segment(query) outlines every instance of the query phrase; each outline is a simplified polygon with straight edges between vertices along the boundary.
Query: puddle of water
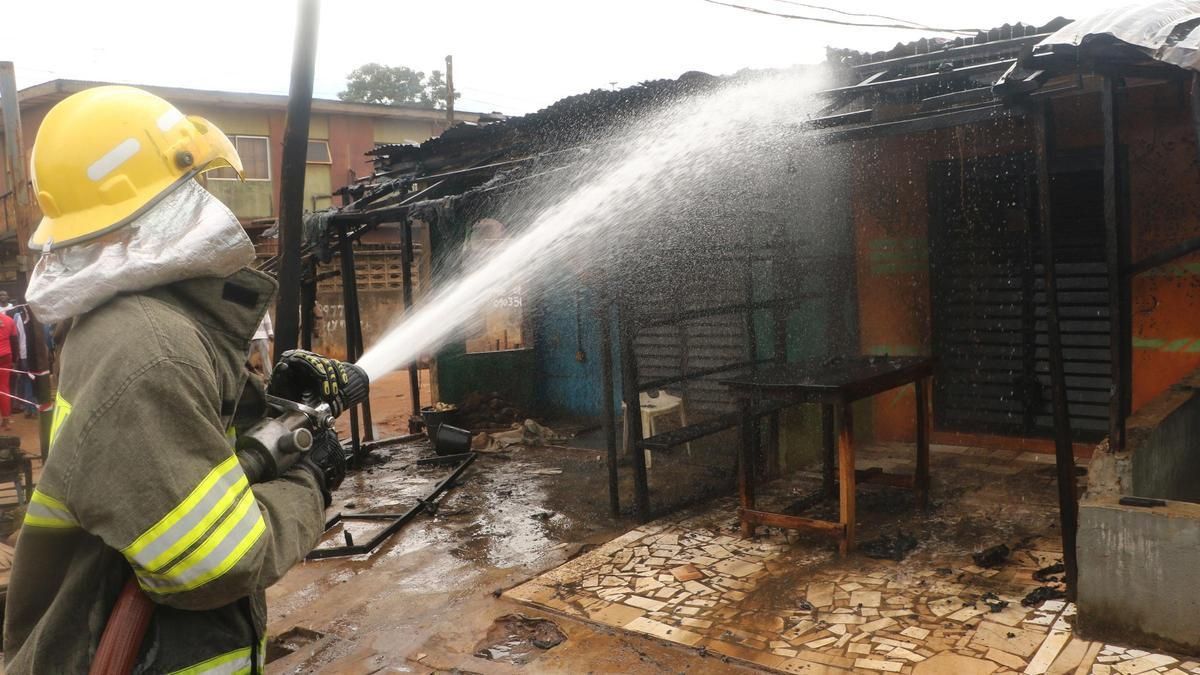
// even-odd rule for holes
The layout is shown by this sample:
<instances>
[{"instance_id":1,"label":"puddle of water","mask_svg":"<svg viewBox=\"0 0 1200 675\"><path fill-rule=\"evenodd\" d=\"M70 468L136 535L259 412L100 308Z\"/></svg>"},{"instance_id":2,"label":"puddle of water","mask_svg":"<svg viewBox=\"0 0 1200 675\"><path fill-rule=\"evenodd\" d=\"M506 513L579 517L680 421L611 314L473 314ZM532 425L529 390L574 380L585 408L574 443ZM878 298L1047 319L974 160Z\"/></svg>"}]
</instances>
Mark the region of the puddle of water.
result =
<instances>
[{"instance_id":1,"label":"puddle of water","mask_svg":"<svg viewBox=\"0 0 1200 675\"><path fill-rule=\"evenodd\" d=\"M560 644L567 639L566 634L553 622L547 619L533 618L520 614L508 614L498 618L489 629L486 637L476 646L475 657L496 661L501 661L521 665L526 664L540 656L543 652Z\"/></svg>"},{"instance_id":2,"label":"puddle of water","mask_svg":"<svg viewBox=\"0 0 1200 675\"><path fill-rule=\"evenodd\" d=\"M267 644L266 655L266 663L270 663L293 653L302 648L312 644L324 637L325 634L300 627L295 627L269 640Z\"/></svg>"}]
</instances>

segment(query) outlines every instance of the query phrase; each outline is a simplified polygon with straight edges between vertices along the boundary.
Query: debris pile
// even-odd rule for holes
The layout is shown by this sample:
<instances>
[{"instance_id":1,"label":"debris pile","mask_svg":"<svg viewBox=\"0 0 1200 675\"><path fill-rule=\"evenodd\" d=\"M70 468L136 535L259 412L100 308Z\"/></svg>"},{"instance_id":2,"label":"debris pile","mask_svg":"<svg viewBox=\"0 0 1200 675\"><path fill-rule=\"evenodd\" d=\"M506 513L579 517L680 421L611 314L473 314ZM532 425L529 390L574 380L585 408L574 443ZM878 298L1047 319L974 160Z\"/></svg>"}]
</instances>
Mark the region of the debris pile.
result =
<instances>
[{"instance_id":1,"label":"debris pile","mask_svg":"<svg viewBox=\"0 0 1200 675\"><path fill-rule=\"evenodd\" d=\"M474 391L466 395L458 407L458 422L468 428L474 430L497 428L506 428L515 423L519 423L526 419L526 413L514 404L502 398L498 392L484 393Z\"/></svg>"},{"instance_id":2,"label":"debris pile","mask_svg":"<svg viewBox=\"0 0 1200 675\"><path fill-rule=\"evenodd\" d=\"M884 535L876 539L860 544L859 549L869 557L879 559L890 559L896 561L903 561L907 554L916 548L918 543L916 538L901 531L896 536Z\"/></svg>"},{"instance_id":3,"label":"debris pile","mask_svg":"<svg viewBox=\"0 0 1200 675\"><path fill-rule=\"evenodd\" d=\"M514 423L507 431L488 433L484 432L475 435L470 443L473 450L483 452L499 452L513 446L520 445L530 447L539 447L565 441L570 437L557 433L552 429L539 424L531 419L526 419L523 424Z\"/></svg>"}]
</instances>

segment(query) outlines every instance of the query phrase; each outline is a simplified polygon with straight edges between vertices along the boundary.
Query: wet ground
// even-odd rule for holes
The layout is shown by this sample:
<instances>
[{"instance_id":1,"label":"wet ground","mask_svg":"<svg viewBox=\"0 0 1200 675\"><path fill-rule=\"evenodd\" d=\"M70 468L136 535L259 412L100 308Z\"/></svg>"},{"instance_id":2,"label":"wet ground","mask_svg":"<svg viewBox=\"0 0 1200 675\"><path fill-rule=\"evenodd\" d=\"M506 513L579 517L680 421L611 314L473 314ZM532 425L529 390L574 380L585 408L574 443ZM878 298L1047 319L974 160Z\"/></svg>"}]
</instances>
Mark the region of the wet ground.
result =
<instances>
[{"instance_id":1,"label":"wet ground","mask_svg":"<svg viewBox=\"0 0 1200 675\"><path fill-rule=\"evenodd\" d=\"M378 672L615 672L646 673L707 671L676 647L597 626L557 618L498 597L500 593L607 541L632 527L631 523L609 519L603 456L596 449L520 448L508 454L481 455L438 504L436 516L421 515L372 554L304 563L269 591L270 635L295 635L298 628L315 634L269 665L269 672L373 673ZM426 443L419 442L376 453L380 460L348 478L329 511L394 512L411 505L450 471L449 467L416 465L418 459L434 456ZM498 618L516 613L533 618L551 618L567 638L555 647L530 650L521 666L497 652L492 659L479 656L489 635L504 644L494 625ZM368 527L351 526L356 543L370 537ZM344 544L337 530L321 546ZM720 665L736 672L742 667Z\"/></svg>"}]
</instances>

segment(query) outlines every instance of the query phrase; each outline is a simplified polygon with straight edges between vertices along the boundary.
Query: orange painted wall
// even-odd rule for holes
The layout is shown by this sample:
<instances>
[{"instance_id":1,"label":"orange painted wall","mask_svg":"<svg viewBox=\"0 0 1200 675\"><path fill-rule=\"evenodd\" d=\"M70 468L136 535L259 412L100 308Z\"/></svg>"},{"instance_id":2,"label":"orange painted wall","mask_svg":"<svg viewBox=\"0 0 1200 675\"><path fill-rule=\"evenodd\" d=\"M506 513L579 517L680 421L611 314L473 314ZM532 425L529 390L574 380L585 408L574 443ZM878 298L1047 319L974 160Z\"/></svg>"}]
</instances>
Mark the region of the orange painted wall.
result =
<instances>
[{"instance_id":1,"label":"orange painted wall","mask_svg":"<svg viewBox=\"0 0 1200 675\"><path fill-rule=\"evenodd\" d=\"M860 343L863 354L926 354L930 353L927 174L930 161L1002 154L1032 147L1029 127L1022 119L858 143L854 145L853 207L859 303ZM1121 139L1129 158L1129 205L1133 260L1193 237L1200 237L1200 171L1186 88L1163 85L1132 88L1124 98ZM1133 374L1133 406L1136 410L1200 365L1200 257L1199 253L1135 278L1132 286ZM1087 94L1054 101L1055 135L1061 149L1098 148L1103 144L1099 96ZM913 393L911 388L882 395L872 402L873 432L879 440L913 440Z\"/></svg>"},{"instance_id":2,"label":"orange painted wall","mask_svg":"<svg viewBox=\"0 0 1200 675\"><path fill-rule=\"evenodd\" d=\"M1132 257L1133 261L1200 234L1200 167L1197 163L1197 146L1185 89L1160 85L1131 91L1127 108L1137 113L1126 117L1123 132L1130 159L1130 206L1132 229ZM1146 403L1200 365L1200 255L1192 255L1135 277L1132 286L1133 381L1133 409Z\"/></svg>"}]
</instances>

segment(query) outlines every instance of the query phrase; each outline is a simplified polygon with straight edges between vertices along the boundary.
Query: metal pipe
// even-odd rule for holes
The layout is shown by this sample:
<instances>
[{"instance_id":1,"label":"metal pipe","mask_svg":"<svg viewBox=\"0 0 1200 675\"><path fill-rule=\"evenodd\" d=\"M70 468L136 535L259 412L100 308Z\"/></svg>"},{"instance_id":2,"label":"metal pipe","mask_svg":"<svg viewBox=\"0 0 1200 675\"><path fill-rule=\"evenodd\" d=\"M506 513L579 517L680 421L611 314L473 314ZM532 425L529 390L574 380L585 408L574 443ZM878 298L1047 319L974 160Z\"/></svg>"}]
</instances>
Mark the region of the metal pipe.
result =
<instances>
[{"instance_id":1,"label":"metal pipe","mask_svg":"<svg viewBox=\"0 0 1200 675\"><path fill-rule=\"evenodd\" d=\"M343 317L345 328L346 361L353 362L357 360L357 341L355 337L356 322L354 308L358 299L354 296L355 276L352 242L349 238L343 237L340 245L339 256L343 290ZM357 406L348 409L350 425L352 454L356 465L361 461L362 455L361 439L359 431L359 418Z\"/></svg>"},{"instance_id":2,"label":"metal pipe","mask_svg":"<svg viewBox=\"0 0 1200 675\"><path fill-rule=\"evenodd\" d=\"M1043 103L1041 113L1035 117L1036 155L1038 187L1039 222L1041 228L1043 261L1047 311L1046 321L1050 361L1058 490L1065 577L1068 598L1074 600L1077 587L1076 537L1078 518L1075 469L1065 375L1064 358L1059 325L1048 155L1051 147L1052 124L1049 103Z\"/></svg>"},{"instance_id":3,"label":"metal pipe","mask_svg":"<svg viewBox=\"0 0 1200 675\"><path fill-rule=\"evenodd\" d=\"M1121 230L1118 167L1119 129L1119 112L1116 100L1116 80L1107 75L1103 80L1101 94L1104 140L1104 205L1106 258L1108 275L1111 370L1111 384L1109 407L1109 441L1111 451L1122 451L1125 446L1125 421L1126 371L1130 364L1124 359L1126 351L1123 347L1124 324L1128 319L1123 313L1125 280L1122 263L1124 243Z\"/></svg>"},{"instance_id":4,"label":"metal pipe","mask_svg":"<svg viewBox=\"0 0 1200 675\"><path fill-rule=\"evenodd\" d=\"M275 324L275 356L298 345L301 263L302 223L305 173L319 16L319 0L300 0L292 63L292 69L284 136L279 207L280 265L278 275L279 287Z\"/></svg>"},{"instance_id":5,"label":"metal pipe","mask_svg":"<svg viewBox=\"0 0 1200 675\"><path fill-rule=\"evenodd\" d=\"M650 518L649 492L646 462L644 452L639 446L643 433L640 411L640 393L638 385L638 372L634 347L635 328L633 324L633 314L628 305L618 302L618 329L621 352L622 388L625 406L624 415L626 433L625 444L632 452L634 472L635 506L637 517L640 522L647 522Z\"/></svg>"},{"instance_id":6,"label":"metal pipe","mask_svg":"<svg viewBox=\"0 0 1200 675\"><path fill-rule=\"evenodd\" d=\"M619 479L615 421L615 405L613 397L615 392L612 351L612 303L602 301L599 312L601 371L602 380L601 387L603 410L603 428L607 451L606 455L610 508L611 515L615 518L620 516Z\"/></svg>"}]
</instances>

